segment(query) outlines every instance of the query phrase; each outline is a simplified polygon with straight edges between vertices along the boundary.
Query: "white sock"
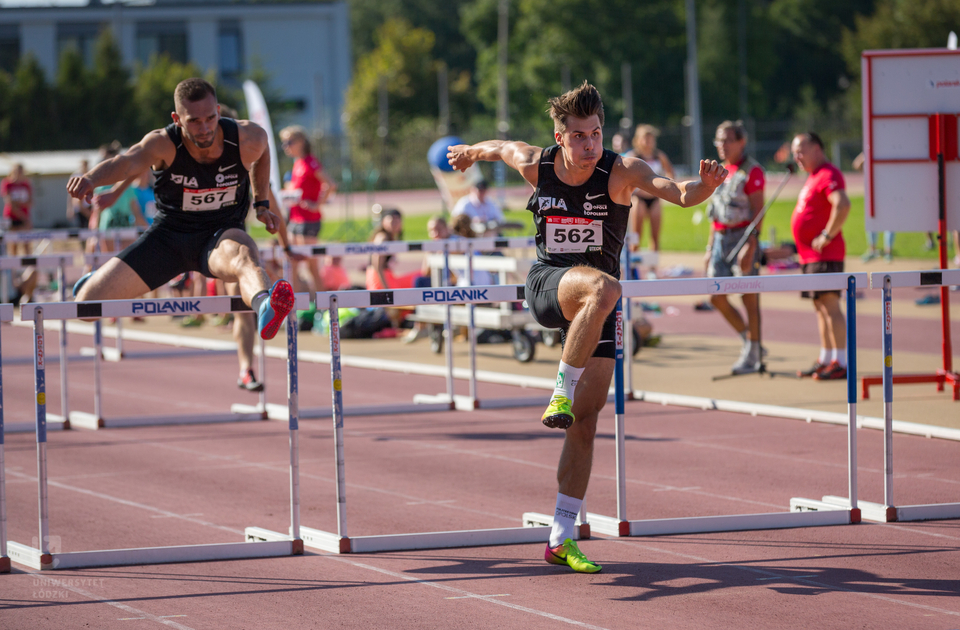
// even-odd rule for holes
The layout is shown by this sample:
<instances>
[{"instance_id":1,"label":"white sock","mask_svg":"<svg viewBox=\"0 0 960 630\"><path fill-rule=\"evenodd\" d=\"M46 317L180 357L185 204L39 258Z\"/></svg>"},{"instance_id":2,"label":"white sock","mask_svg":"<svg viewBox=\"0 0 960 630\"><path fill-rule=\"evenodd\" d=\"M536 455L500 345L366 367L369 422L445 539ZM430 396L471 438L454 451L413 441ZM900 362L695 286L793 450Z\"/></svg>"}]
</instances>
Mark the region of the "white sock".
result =
<instances>
[{"instance_id":1,"label":"white sock","mask_svg":"<svg viewBox=\"0 0 960 630\"><path fill-rule=\"evenodd\" d=\"M748 342L748 331L749 330L745 329L743 330L738 333L744 343Z\"/></svg>"},{"instance_id":2,"label":"white sock","mask_svg":"<svg viewBox=\"0 0 960 630\"><path fill-rule=\"evenodd\" d=\"M829 349L821 347L818 362L822 365L828 365L831 359L832 351Z\"/></svg>"},{"instance_id":3,"label":"white sock","mask_svg":"<svg viewBox=\"0 0 960 630\"><path fill-rule=\"evenodd\" d=\"M261 305L263 301L269 299L270 295L268 291L264 290L259 292L252 297L251 302L251 308L255 314L259 314L260 305Z\"/></svg>"},{"instance_id":4,"label":"white sock","mask_svg":"<svg viewBox=\"0 0 960 630\"><path fill-rule=\"evenodd\" d=\"M558 492L557 497L555 513L552 530L549 540L549 547L554 548L561 544L565 539L569 538L573 539L575 530L575 522L582 505L582 499L573 498Z\"/></svg>"},{"instance_id":5,"label":"white sock","mask_svg":"<svg viewBox=\"0 0 960 630\"><path fill-rule=\"evenodd\" d=\"M834 349L832 359L837 362L842 367L847 367L847 357L845 349Z\"/></svg>"},{"instance_id":6,"label":"white sock","mask_svg":"<svg viewBox=\"0 0 960 630\"><path fill-rule=\"evenodd\" d=\"M576 368L561 361L559 366L556 387L553 393L555 395L561 395L567 397L572 403L574 399L574 395L576 387L585 368Z\"/></svg>"}]
</instances>

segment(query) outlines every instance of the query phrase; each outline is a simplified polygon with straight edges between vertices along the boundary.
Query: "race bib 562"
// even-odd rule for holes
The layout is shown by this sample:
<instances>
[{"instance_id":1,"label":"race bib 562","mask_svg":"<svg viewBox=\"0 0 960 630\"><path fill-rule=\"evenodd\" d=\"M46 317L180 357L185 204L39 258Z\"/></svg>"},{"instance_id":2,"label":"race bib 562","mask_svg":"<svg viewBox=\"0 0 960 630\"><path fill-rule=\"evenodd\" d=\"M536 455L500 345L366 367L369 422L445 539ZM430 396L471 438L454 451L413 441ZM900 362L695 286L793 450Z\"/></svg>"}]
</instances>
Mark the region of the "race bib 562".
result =
<instances>
[{"instance_id":1,"label":"race bib 562","mask_svg":"<svg viewBox=\"0 0 960 630\"><path fill-rule=\"evenodd\" d=\"M547 253L582 253L602 250L602 220L594 220L577 217L561 217L547 216L546 221L546 241L545 245Z\"/></svg>"}]
</instances>

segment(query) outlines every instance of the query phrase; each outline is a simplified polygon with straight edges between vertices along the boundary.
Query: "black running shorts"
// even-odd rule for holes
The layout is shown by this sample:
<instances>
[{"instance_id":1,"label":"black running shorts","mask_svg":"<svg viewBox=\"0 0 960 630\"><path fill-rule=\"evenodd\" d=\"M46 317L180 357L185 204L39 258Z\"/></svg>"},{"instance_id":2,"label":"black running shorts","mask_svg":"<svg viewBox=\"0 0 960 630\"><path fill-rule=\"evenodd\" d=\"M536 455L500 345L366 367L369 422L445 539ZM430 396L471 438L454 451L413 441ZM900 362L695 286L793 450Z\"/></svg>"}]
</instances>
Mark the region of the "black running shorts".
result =
<instances>
[{"instance_id":1,"label":"black running shorts","mask_svg":"<svg viewBox=\"0 0 960 630\"><path fill-rule=\"evenodd\" d=\"M208 277L214 277L208 266L208 257L216 246L223 232L233 227L243 230L243 224L187 232L183 232L166 227L163 223L156 222L132 244L118 254L119 258L132 268L151 290L158 288L182 273L189 271L198 271Z\"/></svg>"},{"instance_id":2,"label":"black running shorts","mask_svg":"<svg viewBox=\"0 0 960 630\"><path fill-rule=\"evenodd\" d=\"M823 261L821 262L804 263L802 266L802 274L833 273L842 273L844 270L844 261ZM822 295L833 294L839 296L842 292L835 290L826 290L824 291L805 291L801 292L801 297L806 298L819 299Z\"/></svg>"},{"instance_id":3,"label":"black running shorts","mask_svg":"<svg viewBox=\"0 0 960 630\"><path fill-rule=\"evenodd\" d=\"M569 268L554 267L540 263L535 263L526 277L525 295L526 301L534 318L542 327L561 330L561 343L565 343L566 335L570 323L564 316L557 297L558 287L563 274L567 272ZM599 342L593 356L613 359L616 355L616 309L614 309L605 320Z\"/></svg>"}]
</instances>

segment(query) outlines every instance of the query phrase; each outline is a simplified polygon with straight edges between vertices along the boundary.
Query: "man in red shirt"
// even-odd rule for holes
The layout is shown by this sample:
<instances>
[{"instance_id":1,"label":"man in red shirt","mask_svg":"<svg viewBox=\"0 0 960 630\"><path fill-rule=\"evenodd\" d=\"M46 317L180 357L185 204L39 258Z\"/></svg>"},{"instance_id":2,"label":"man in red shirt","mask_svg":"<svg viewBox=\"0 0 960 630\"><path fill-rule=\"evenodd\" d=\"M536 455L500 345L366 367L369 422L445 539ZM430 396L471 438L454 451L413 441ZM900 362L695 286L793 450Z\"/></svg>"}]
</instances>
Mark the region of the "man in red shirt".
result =
<instances>
[{"instance_id":1,"label":"man in red shirt","mask_svg":"<svg viewBox=\"0 0 960 630\"><path fill-rule=\"evenodd\" d=\"M822 139L815 133L807 132L794 137L791 147L794 159L809 175L800 193L792 218L792 230L803 273L836 273L844 271L845 246L841 231L850 209L850 202L846 194L843 174L825 158ZM812 297L817 316L821 342L820 356L810 369L798 373L798 377L810 376L818 380L846 379L846 331L845 320L840 308L840 291L813 291L802 293L803 297Z\"/></svg>"}]
</instances>

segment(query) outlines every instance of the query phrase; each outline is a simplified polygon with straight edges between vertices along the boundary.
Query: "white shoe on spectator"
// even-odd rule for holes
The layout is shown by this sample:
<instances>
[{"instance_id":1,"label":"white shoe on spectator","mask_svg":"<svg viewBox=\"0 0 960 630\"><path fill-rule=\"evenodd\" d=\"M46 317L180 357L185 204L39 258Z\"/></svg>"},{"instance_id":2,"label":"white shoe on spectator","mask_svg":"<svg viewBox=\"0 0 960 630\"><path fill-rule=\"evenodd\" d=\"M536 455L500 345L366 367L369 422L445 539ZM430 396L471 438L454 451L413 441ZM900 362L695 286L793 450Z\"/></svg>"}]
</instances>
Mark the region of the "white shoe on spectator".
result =
<instances>
[{"instance_id":1,"label":"white shoe on spectator","mask_svg":"<svg viewBox=\"0 0 960 630\"><path fill-rule=\"evenodd\" d=\"M758 348L759 344L748 341L743 345L739 359L731 366L731 373L736 375L743 374L754 373L759 371L761 366L760 355Z\"/></svg>"},{"instance_id":2,"label":"white shoe on spectator","mask_svg":"<svg viewBox=\"0 0 960 630\"><path fill-rule=\"evenodd\" d=\"M428 336L428 329L424 326L417 327L416 326L402 337L402 343L407 344L412 343L420 339Z\"/></svg>"}]
</instances>

